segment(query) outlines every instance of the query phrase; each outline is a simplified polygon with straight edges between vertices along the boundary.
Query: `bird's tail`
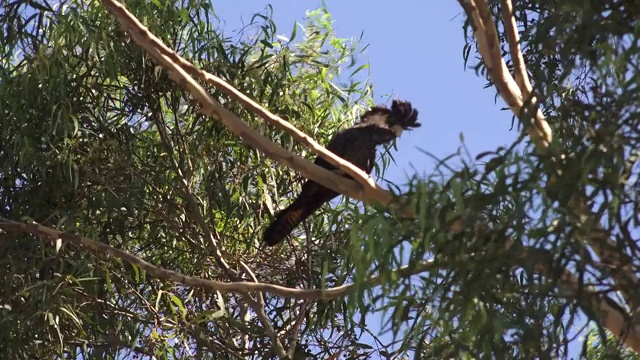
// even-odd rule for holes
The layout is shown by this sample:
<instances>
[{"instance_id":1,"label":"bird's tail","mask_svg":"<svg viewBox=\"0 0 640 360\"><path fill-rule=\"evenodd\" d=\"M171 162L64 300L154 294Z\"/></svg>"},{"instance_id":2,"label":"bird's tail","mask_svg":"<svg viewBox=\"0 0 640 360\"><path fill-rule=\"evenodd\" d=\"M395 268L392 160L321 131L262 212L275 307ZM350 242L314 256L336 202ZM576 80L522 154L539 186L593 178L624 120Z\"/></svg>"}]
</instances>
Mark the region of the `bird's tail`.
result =
<instances>
[{"instance_id":1,"label":"bird's tail","mask_svg":"<svg viewBox=\"0 0 640 360\"><path fill-rule=\"evenodd\" d=\"M322 205L322 202L315 203L306 201L308 199L298 198L288 207L277 214L274 220L264 232L263 241L267 246L272 246L276 245L285 239L292 231L296 227Z\"/></svg>"}]
</instances>

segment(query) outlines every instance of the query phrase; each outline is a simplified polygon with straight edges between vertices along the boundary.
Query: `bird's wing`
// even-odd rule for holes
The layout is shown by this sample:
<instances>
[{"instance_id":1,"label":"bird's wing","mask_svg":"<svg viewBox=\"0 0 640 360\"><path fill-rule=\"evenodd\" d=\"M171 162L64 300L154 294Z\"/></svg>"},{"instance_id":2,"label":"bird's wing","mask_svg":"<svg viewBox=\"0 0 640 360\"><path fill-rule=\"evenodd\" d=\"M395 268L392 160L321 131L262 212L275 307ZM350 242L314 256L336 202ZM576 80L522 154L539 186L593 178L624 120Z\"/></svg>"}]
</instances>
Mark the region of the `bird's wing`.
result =
<instances>
[{"instance_id":1,"label":"bird's wing","mask_svg":"<svg viewBox=\"0 0 640 360\"><path fill-rule=\"evenodd\" d=\"M347 129L336 134L326 147L330 151L336 155L342 157L346 155L350 148L350 146L354 139L353 138L355 135L351 129ZM333 165L323 158L319 156L315 159L314 163L322 167L340 174L341 176L345 173L338 169Z\"/></svg>"}]
</instances>

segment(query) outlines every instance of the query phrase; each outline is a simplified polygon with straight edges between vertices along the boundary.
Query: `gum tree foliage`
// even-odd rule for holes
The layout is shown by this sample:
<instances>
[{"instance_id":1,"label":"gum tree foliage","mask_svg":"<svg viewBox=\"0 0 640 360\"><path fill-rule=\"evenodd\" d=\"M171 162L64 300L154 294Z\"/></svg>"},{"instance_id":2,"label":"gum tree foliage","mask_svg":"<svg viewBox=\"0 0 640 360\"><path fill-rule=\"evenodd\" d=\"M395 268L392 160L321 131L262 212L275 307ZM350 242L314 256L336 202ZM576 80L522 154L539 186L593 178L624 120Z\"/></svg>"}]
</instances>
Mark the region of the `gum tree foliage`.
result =
<instances>
[{"instance_id":1,"label":"gum tree foliage","mask_svg":"<svg viewBox=\"0 0 640 360\"><path fill-rule=\"evenodd\" d=\"M212 257L205 234L195 219L202 213L214 236L226 249L233 268L239 258L251 267L260 280L291 286L321 287L322 271L341 276L348 273L338 249L350 220L332 221L335 230L324 237L332 251L320 252L318 246L259 251L260 234L276 210L285 206L301 184L299 175L243 144L220 124L197 113L198 107L126 34L98 1L12 1L1 4L0 157L0 216L21 221L32 221L91 238L129 252L159 266L188 275L228 281ZM148 276L130 264L63 243L59 249L48 239L12 233L0 233L0 345L1 358L46 358L55 355L113 358L130 355L163 358L229 358L233 353L260 359L270 357L268 337L238 296L189 288ZM255 16L237 33L223 31L224 24L207 1L126 1L127 7L164 42L198 66L226 80L265 107L294 122L297 127L322 142L353 121L362 108L371 106L369 83L354 81L366 67L355 61L359 43L333 36L330 15L323 10L309 12L307 22L282 31L270 20L270 8ZM300 347L316 345L320 354L328 352L333 344L360 352L355 340L361 329L343 316L344 300L314 308L301 330ZM285 148L310 157L309 151L210 86L210 92L221 103ZM279 331L289 325L298 304L275 297L267 297L266 313ZM340 209L315 218L308 229L317 235ZM197 198L196 207L188 202L180 184L184 178ZM339 326L342 332L328 343L319 344L325 332ZM288 32L291 41L275 35ZM326 280L327 287L339 280Z\"/></svg>"},{"instance_id":2,"label":"gum tree foliage","mask_svg":"<svg viewBox=\"0 0 640 360\"><path fill-rule=\"evenodd\" d=\"M622 350L617 346L617 342L613 335L609 334L604 342L598 333L597 329L593 329L589 334L586 343L585 341L586 358L591 359L610 359L612 358L628 360L636 360L640 359L640 355L635 352L628 350Z\"/></svg>"},{"instance_id":3,"label":"gum tree foliage","mask_svg":"<svg viewBox=\"0 0 640 360\"><path fill-rule=\"evenodd\" d=\"M550 155L539 153L529 141L526 129L515 118L513 128L522 133L522 138L505 148L490 149L474 158L461 154L462 164L446 161L441 164L442 173L412 182L418 222L407 221L398 216L383 220L379 215L371 215L362 228L368 233L364 251L355 263L363 270L376 265L385 273L397 257L391 249L402 233L404 256L412 267L420 259L433 258L432 271L407 279L390 279L378 301L392 315L390 329L402 335L402 349L412 349L421 358L561 358L569 356L569 343L590 358L616 358L630 355L601 325L602 313L591 306L583 291L573 296L560 285L561 271L570 270L579 278L583 289L595 290L617 302L623 311L637 304L638 285L619 287L613 281L622 269L596 257L587 240L596 226L577 215L571 199L582 198L588 204L602 230L599 234L613 242L616 253L630 258L624 265L637 274L640 213L640 167L637 162L640 148L639 68L640 7L633 1L513 1L527 67L542 109L555 134L550 152L563 155L561 164L553 164ZM486 76L486 71L477 54L470 24L465 22L465 61L481 76ZM510 58L501 18L501 1L491 1L490 5L503 45L502 56ZM462 217L469 230L456 234L447 233L452 212ZM504 250L504 237L514 238L516 246ZM628 291L631 301L624 302L618 290ZM523 246L528 248L528 256L522 257ZM482 231L477 231L477 223L483 224ZM586 336L588 327L595 329ZM476 121L484 121L479 113Z\"/></svg>"},{"instance_id":4,"label":"gum tree foliage","mask_svg":"<svg viewBox=\"0 0 640 360\"><path fill-rule=\"evenodd\" d=\"M96 1L12 1L0 7L1 43L0 120L0 216L36 222L104 242L168 269L203 278L228 280L213 258L197 214L202 213L214 237L226 248L225 258L235 268L242 259L261 281L302 288L329 287L354 282L357 288L348 298L307 304L299 334L286 333L299 313L300 303L267 294L265 311L287 347L294 336L299 339L297 358L384 358L388 356L427 358L550 358L566 356L569 341L592 327L584 353L590 358L621 357L625 352L599 324L597 311L590 311L581 297L563 292L556 279L563 268L575 272L585 284L619 300L612 278L616 269L603 265L587 251L584 226L567 202L573 194L583 194L618 249L636 260L639 215L638 166L633 159L640 133L638 108L638 8L633 1L571 1L515 1L528 71L554 133L554 146L566 154L562 175L549 182L549 158L536 152L516 118L512 128L524 134L516 143L471 157L464 148L441 162L428 177L410 179L407 187L389 185L410 197L416 217L408 218L380 208L337 201L306 223L284 247L259 251L259 235L277 209L284 207L300 187L300 176L248 147L213 120L197 114L197 107L120 28L111 15ZM242 296L189 288L155 278L122 261L63 243L59 249L48 239L13 233L0 233L0 347L3 358L41 358L59 355L107 358L130 356L168 358L273 358L270 339L252 312L245 309ZM364 68L354 56L362 49L358 43L334 37L326 10L311 12L305 25L278 30L267 12L255 15L239 33L231 36L208 2L184 1L157 2L133 1L125 4L154 33L184 57L223 79L323 143L372 103L369 83L359 82ZM215 89L208 89L218 101L275 141L294 152L311 156L307 150ZM376 311L388 320L382 328L394 336L394 344L361 340L370 329L364 319ZM467 23L465 58L481 77L485 72L476 54ZM398 278L392 270L402 265L417 268L424 259L433 261L418 275ZM553 256L516 257L521 245L548 250ZM197 205L189 203L182 189L183 178L197 197ZM381 287L367 288L367 277L378 273L384 279ZM465 231L451 233L454 215L462 217ZM518 246L505 251L504 236L516 239ZM414 161L416 167L432 167L428 156ZM549 277L535 272L542 263ZM491 4L499 20L498 1ZM287 32L290 41L275 35Z\"/></svg>"}]
</instances>

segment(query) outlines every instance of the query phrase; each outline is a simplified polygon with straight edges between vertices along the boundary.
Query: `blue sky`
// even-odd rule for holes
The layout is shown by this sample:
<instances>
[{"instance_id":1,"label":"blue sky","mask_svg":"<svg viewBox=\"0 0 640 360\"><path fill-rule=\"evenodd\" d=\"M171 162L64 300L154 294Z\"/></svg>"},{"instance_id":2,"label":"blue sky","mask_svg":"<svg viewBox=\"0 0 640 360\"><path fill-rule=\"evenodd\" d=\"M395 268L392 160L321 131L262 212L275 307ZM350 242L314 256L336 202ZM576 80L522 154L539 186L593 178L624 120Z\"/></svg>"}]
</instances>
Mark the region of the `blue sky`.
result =
<instances>
[{"instance_id":1,"label":"blue sky","mask_svg":"<svg viewBox=\"0 0 640 360\"><path fill-rule=\"evenodd\" d=\"M405 132L397 143L398 151L394 153L396 164L392 164L385 174L386 179L398 185L404 184L415 170L424 175L432 169L434 161L417 149L421 148L441 158L451 154L460 147L460 133L464 134L465 142L472 156L484 151L493 150L499 146L511 144L517 136L517 131L511 128L511 113L500 109L504 107L502 100L495 101L495 89L484 89L485 81L470 69L465 69L462 56L464 43L462 26L464 19L457 1L403 1L400 5L396 2L328 1L326 5L333 18L336 37L357 38L364 32L362 44L370 44L360 60L371 64L370 75L377 103L385 102L390 95L411 102L420 112L421 127L411 132ZM288 36L294 22L304 19L306 10L321 7L322 1L222 1L214 3L215 11L225 23L220 25L227 32L241 27L243 23L248 23L254 13L262 11L270 3L274 9L273 19L278 28L278 34ZM381 317L373 315L366 321L374 333L381 323Z\"/></svg>"}]
</instances>

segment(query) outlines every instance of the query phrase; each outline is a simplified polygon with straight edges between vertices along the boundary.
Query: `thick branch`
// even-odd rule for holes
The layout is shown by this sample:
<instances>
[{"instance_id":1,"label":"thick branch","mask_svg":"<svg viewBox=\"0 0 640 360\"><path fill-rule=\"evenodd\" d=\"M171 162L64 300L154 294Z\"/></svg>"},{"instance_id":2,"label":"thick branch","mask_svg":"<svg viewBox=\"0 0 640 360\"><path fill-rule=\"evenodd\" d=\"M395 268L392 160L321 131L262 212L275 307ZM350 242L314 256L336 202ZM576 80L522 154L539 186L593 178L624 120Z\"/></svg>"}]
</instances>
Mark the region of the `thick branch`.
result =
<instances>
[{"instance_id":1,"label":"thick branch","mask_svg":"<svg viewBox=\"0 0 640 360\"><path fill-rule=\"evenodd\" d=\"M515 80L521 92L524 99L528 99L531 95L532 87L527 73L526 66L519 43L520 39L515 18L513 12L513 5L511 0L503 0L501 5L504 26L509 46L511 59L513 64L513 71L515 76Z\"/></svg>"},{"instance_id":2,"label":"thick branch","mask_svg":"<svg viewBox=\"0 0 640 360\"><path fill-rule=\"evenodd\" d=\"M498 36L488 4L485 0L459 0L471 23L480 53L491 78L503 99L509 106L516 116L526 115L531 108L534 112L532 116L533 123L529 127L529 135L542 153L547 151L552 139L552 131L539 108L535 107L535 103L532 98L528 106L524 107L527 100L511 75L501 55Z\"/></svg>"},{"instance_id":3,"label":"thick branch","mask_svg":"<svg viewBox=\"0 0 640 360\"><path fill-rule=\"evenodd\" d=\"M251 146L262 151L268 156L297 171L303 176L341 193L365 202L375 202L390 205L392 201L392 195L379 187L366 173L327 150L308 136L289 123L272 114L220 79L196 68L167 47L134 17L123 5L112 0L102 0L103 4L112 13L135 42L145 49L169 74L172 79L188 90L191 94L202 106L202 113L218 119L231 131ZM309 162L305 159L284 149L259 133L219 104L192 78L188 75L187 71L216 86L243 104L249 109L281 128L291 133L293 137L305 144L313 151L353 177L360 185L354 182Z\"/></svg>"}]
</instances>

